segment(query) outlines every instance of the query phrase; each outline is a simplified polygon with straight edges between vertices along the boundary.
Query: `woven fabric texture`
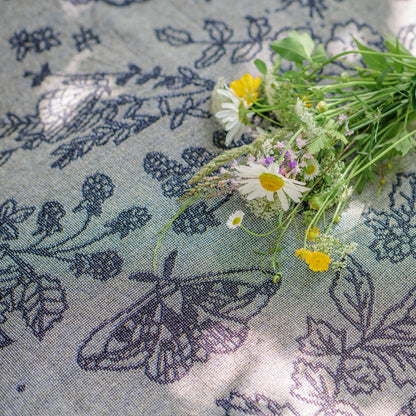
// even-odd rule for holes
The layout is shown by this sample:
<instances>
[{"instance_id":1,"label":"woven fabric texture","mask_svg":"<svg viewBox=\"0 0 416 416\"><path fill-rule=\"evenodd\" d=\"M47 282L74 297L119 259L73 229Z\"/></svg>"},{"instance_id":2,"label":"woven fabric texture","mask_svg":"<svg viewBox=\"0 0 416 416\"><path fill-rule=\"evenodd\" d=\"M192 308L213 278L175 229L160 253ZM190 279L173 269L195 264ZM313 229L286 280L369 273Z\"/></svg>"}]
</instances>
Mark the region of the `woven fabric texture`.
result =
<instances>
[{"instance_id":1,"label":"woven fabric texture","mask_svg":"<svg viewBox=\"0 0 416 416\"><path fill-rule=\"evenodd\" d=\"M393 163L378 197L376 183L350 201L333 232L343 240L359 243L344 272L315 274L292 255L299 242L291 231L284 240L282 280L276 285L261 271L255 249L265 248L268 242L226 228L226 219L241 203L237 196L198 202L175 221L163 240L153 269L153 254L159 231L174 215L192 174L225 148L225 136L209 110L210 95L219 76L230 82L248 72L255 74L254 58L272 62L271 40L284 38L292 29L304 30L333 54L353 47L353 37L374 48L380 48L383 36L394 33L408 49L416 53L415 0L39 0L18 1L0 0L0 416L203 416L319 416L416 416L416 167L414 153ZM257 218L245 216L249 228L263 230L267 225Z\"/></svg>"}]
</instances>

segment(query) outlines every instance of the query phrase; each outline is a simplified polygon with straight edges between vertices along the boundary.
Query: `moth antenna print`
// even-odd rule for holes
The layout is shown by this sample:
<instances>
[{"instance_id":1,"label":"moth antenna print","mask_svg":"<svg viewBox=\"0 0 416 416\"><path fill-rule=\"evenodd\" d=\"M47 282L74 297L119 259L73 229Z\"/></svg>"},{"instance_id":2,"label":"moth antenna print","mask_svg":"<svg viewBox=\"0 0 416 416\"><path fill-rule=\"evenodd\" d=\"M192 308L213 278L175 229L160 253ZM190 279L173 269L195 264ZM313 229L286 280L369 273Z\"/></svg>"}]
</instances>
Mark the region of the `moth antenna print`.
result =
<instances>
[{"instance_id":1,"label":"moth antenna print","mask_svg":"<svg viewBox=\"0 0 416 416\"><path fill-rule=\"evenodd\" d=\"M175 276L174 270L177 254L176 249L168 255L164 263L162 275L158 276L150 272L137 272L129 277L139 282L154 282L155 286L136 302L104 322L91 332L78 351L77 363L85 370L93 370L124 371L142 368L148 378L160 384L174 383L184 377L196 362L207 362L212 353L224 354L236 351L246 339L249 330L248 323L250 319L261 311L277 291L281 285L272 283L268 274L257 268L243 269L233 269L219 272L187 277Z\"/></svg>"}]
</instances>

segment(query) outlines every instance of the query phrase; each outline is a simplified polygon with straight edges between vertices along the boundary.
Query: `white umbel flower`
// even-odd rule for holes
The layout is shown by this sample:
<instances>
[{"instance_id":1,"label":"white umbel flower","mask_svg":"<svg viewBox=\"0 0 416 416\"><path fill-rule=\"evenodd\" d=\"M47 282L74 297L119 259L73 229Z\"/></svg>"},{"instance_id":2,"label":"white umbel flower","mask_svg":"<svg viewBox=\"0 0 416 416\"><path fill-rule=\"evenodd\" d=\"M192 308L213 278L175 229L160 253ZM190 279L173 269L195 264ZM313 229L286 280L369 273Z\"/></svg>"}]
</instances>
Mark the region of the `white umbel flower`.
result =
<instances>
[{"instance_id":1,"label":"white umbel flower","mask_svg":"<svg viewBox=\"0 0 416 416\"><path fill-rule=\"evenodd\" d=\"M250 161L247 166L238 166L236 169L242 178L238 182L241 186L237 189L241 194L246 195L247 200L266 197L268 201L274 201L275 195L278 197L283 210L287 211L289 207L288 197L295 202L299 202L303 192L307 192L310 188L304 187L305 183L291 179L285 177L279 173L279 165L276 163L271 163L268 167Z\"/></svg>"},{"instance_id":2,"label":"white umbel flower","mask_svg":"<svg viewBox=\"0 0 416 416\"><path fill-rule=\"evenodd\" d=\"M244 212L240 210L238 210L236 211L230 215L226 223L227 227L230 229L235 229L241 225L242 220L244 216Z\"/></svg>"},{"instance_id":3,"label":"white umbel flower","mask_svg":"<svg viewBox=\"0 0 416 416\"><path fill-rule=\"evenodd\" d=\"M245 113L249 106L246 102L238 97L230 88L226 89L218 89L217 93L231 100L222 104L221 106L223 110L217 112L215 116L223 126L227 133L225 141L226 146L230 145L232 141L238 141L242 134L248 132L250 128L246 121L241 119L241 113L243 113L246 118L248 114Z\"/></svg>"}]
</instances>

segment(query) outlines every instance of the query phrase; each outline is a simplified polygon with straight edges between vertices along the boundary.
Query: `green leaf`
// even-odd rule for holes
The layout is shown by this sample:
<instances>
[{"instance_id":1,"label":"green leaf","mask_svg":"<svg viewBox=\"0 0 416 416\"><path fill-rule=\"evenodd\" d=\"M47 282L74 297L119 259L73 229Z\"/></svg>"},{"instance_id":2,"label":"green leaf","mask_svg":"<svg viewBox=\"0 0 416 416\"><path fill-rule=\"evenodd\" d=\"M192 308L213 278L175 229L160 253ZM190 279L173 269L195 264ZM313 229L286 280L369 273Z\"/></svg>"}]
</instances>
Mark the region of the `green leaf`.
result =
<instances>
[{"instance_id":1,"label":"green leaf","mask_svg":"<svg viewBox=\"0 0 416 416\"><path fill-rule=\"evenodd\" d=\"M414 149L416 144L414 136L410 136L405 139L400 141L395 147L395 149L399 152L400 152L401 156L404 156L408 153L413 149ZM403 131L397 138L398 141L404 134L408 134L408 132L407 131Z\"/></svg>"},{"instance_id":2,"label":"green leaf","mask_svg":"<svg viewBox=\"0 0 416 416\"><path fill-rule=\"evenodd\" d=\"M357 177L356 182L356 187L355 189L358 194L361 194L365 188L368 184L368 182L373 182L376 178L373 172L372 171L372 166L371 166L366 169Z\"/></svg>"},{"instance_id":3,"label":"green leaf","mask_svg":"<svg viewBox=\"0 0 416 416\"><path fill-rule=\"evenodd\" d=\"M322 149L331 145L331 138L325 133L321 135L312 140L311 143L309 143L307 147L309 151L311 154L315 154L321 150Z\"/></svg>"},{"instance_id":4,"label":"green leaf","mask_svg":"<svg viewBox=\"0 0 416 416\"><path fill-rule=\"evenodd\" d=\"M281 66L282 61L280 56L278 56L274 61L272 67L272 72L275 76L276 75L279 73Z\"/></svg>"},{"instance_id":5,"label":"green leaf","mask_svg":"<svg viewBox=\"0 0 416 416\"><path fill-rule=\"evenodd\" d=\"M412 56L411 52L406 49L405 46L400 43L397 37L393 36L389 37L386 37L385 44L387 49L390 53L397 54L402 54Z\"/></svg>"},{"instance_id":6,"label":"green leaf","mask_svg":"<svg viewBox=\"0 0 416 416\"><path fill-rule=\"evenodd\" d=\"M409 92L409 101L411 110L416 110L416 74L412 76L412 77L410 80L410 84L411 86Z\"/></svg>"},{"instance_id":7,"label":"green leaf","mask_svg":"<svg viewBox=\"0 0 416 416\"><path fill-rule=\"evenodd\" d=\"M363 52L361 55L365 63L369 68L374 70L383 72L387 68L389 67L388 61L382 52L378 52L367 47L361 44L358 40L354 38L354 40L359 50ZM377 54L369 54L364 52L375 52Z\"/></svg>"},{"instance_id":8,"label":"green leaf","mask_svg":"<svg viewBox=\"0 0 416 416\"><path fill-rule=\"evenodd\" d=\"M283 58L289 61L297 63L302 63L304 60L311 61L311 55L314 48L314 43L311 37L306 33L300 33L295 31L291 31L288 37L281 40L276 40L271 43L271 48L276 52Z\"/></svg>"},{"instance_id":9,"label":"green leaf","mask_svg":"<svg viewBox=\"0 0 416 416\"><path fill-rule=\"evenodd\" d=\"M311 59L313 63L323 63L327 61L328 59L325 49L323 44L319 44L312 56Z\"/></svg>"},{"instance_id":10,"label":"green leaf","mask_svg":"<svg viewBox=\"0 0 416 416\"><path fill-rule=\"evenodd\" d=\"M389 73L390 73L392 68L391 67L387 67L380 75L377 79L377 83L376 84L378 89L381 89L383 85L384 80Z\"/></svg>"},{"instance_id":11,"label":"green leaf","mask_svg":"<svg viewBox=\"0 0 416 416\"><path fill-rule=\"evenodd\" d=\"M400 43L397 37L393 36L389 37L386 37L385 44L388 51L389 52L394 54L398 54L407 55L410 57L412 56L410 52ZM392 60L392 64L394 68L397 73L402 73L404 69L404 61L403 63L397 60Z\"/></svg>"},{"instance_id":12,"label":"green leaf","mask_svg":"<svg viewBox=\"0 0 416 416\"><path fill-rule=\"evenodd\" d=\"M259 59L255 59L254 62L254 64L260 73L264 75L267 73L267 67L265 63L261 60Z\"/></svg>"}]
</instances>

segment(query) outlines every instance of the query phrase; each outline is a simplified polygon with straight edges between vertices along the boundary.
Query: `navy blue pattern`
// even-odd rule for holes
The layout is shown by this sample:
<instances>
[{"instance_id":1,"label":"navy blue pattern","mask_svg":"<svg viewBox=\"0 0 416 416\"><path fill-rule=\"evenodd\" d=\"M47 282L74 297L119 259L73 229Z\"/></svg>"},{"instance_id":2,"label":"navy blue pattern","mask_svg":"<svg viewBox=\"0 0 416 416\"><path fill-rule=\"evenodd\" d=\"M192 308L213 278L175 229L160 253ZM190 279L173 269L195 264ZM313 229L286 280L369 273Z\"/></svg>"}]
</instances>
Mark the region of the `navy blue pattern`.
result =
<instances>
[{"instance_id":1,"label":"navy blue pattern","mask_svg":"<svg viewBox=\"0 0 416 416\"><path fill-rule=\"evenodd\" d=\"M318 42L322 42L320 36L314 33L309 26L301 25L294 27L284 27L273 33L267 17L261 17L255 18L251 16L247 16L247 38L243 40L234 40L234 31L226 22L217 20L205 20L203 28L208 34L209 40L196 40L189 31L183 29L179 29L169 26L155 30L156 36L159 41L168 43L174 47L182 47L194 44L205 45L201 55L194 63L195 68L199 69L208 67L215 64L231 50L230 63L235 64L246 62L251 62L262 51L264 43L268 45L271 60L276 56L269 46L270 42L279 38L286 37L291 30L306 31Z\"/></svg>"},{"instance_id":2,"label":"navy blue pattern","mask_svg":"<svg viewBox=\"0 0 416 416\"><path fill-rule=\"evenodd\" d=\"M358 406L346 400L340 399L338 396L337 387L334 383L334 376L328 368L320 363L314 364L305 360L299 359L295 364L295 370L293 377L294 384L291 390L291 394L298 399L311 405L317 408L315 416L330 416L334 415L339 416L363 416L363 414ZM361 369L357 366L357 372Z\"/></svg>"},{"instance_id":3,"label":"navy blue pattern","mask_svg":"<svg viewBox=\"0 0 416 416\"><path fill-rule=\"evenodd\" d=\"M188 117L206 118L211 117L206 109L214 82L208 79L202 78L194 71L185 67L179 67L176 75L163 75L161 67L157 66L145 74L140 67L130 64L127 72L62 75L55 75L62 80L62 88L43 94L39 100L34 113L21 116L10 112L0 120L0 139L8 139L11 144L0 152L0 165L6 163L14 153L20 150L32 150L42 145L65 142L52 150L51 155L57 157L50 167L62 169L74 161L83 157L97 146L103 146L111 142L118 145L164 118L169 118L169 128L173 130L181 126ZM126 91L114 98L105 98L111 93L110 80L114 80L117 86L137 90L139 86L150 87L155 94L137 96ZM39 85L46 76L51 76L49 66L43 66L40 74L26 72L26 76L33 76L33 83Z\"/></svg>"},{"instance_id":4,"label":"navy blue pattern","mask_svg":"<svg viewBox=\"0 0 416 416\"><path fill-rule=\"evenodd\" d=\"M283 6L276 9L277 12L282 12L292 5L297 5L302 8L306 8L309 9L309 16L312 17L316 15L323 19L324 17L324 13L328 8L328 0L281 0ZM334 0L339 3L344 0Z\"/></svg>"},{"instance_id":5,"label":"navy blue pattern","mask_svg":"<svg viewBox=\"0 0 416 416\"><path fill-rule=\"evenodd\" d=\"M22 385L18 385L16 389L17 391L17 392L21 393L25 391L26 387L26 385L24 384L20 384Z\"/></svg>"},{"instance_id":6,"label":"navy blue pattern","mask_svg":"<svg viewBox=\"0 0 416 416\"><path fill-rule=\"evenodd\" d=\"M298 371L297 375L302 374L301 380L296 379L292 393L299 400L304 401L313 406L314 416L364 416L359 407L345 400L339 400L334 396L331 382L327 383L328 379L325 369L318 366L313 367L309 366L304 369L298 361L297 366ZM225 410L224 416L252 415L257 416L303 416L292 403L288 403L280 404L276 401L262 394L257 394L252 398L237 391L231 391L230 395L225 399L217 399L216 404Z\"/></svg>"},{"instance_id":7,"label":"navy blue pattern","mask_svg":"<svg viewBox=\"0 0 416 416\"><path fill-rule=\"evenodd\" d=\"M162 183L161 188L165 197L172 198L178 198L182 196L187 189L189 189L188 181L196 171L212 159L215 155L211 153L204 148L200 147L189 147L184 150L181 156L186 164L183 164L171 159L160 152L150 152L146 155L143 163L144 171Z\"/></svg>"},{"instance_id":8,"label":"navy blue pattern","mask_svg":"<svg viewBox=\"0 0 416 416\"><path fill-rule=\"evenodd\" d=\"M70 2L74 5L84 5L89 3L92 1L98 2L102 2L108 5L118 7L125 7L129 6L133 4L144 3L151 0L67 0Z\"/></svg>"},{"instance_id":9,"label":"navy blue pattern","mask_svg":"<svg viewBox=\"0 0 416 416\"><path fill-rule=\"evenodd\" d=\"M327 373L329 382L333 387L334 395L337 396L343 388L354 396L363 394L368 395L380 390L388 377L400 388L406 385L416 386L416 338L415 301L416 287L412 288L399 302L387 308L377 322L374 318L374 286L372 276L365 271L358 262L351 258L345 272L337 273L331 285L329 293L339 313L344 319L345 324L340 328L323 319L307 318L308 333L297 340L304 357L299 358L297 366L314 369L318 367ZM294 374L294 380L299 378L298 367Z\"/></svg>"},{"instance_id":10,"label":"navy blue pattern","mask_svg":"<svg viewBox=\"0 0 416 416\"><path fill-rule=\"evenodd\" d=\"M225 410L224 416L248 415L261 416L302 416L294 408L291 404L287 404L281 405L277 402L268 398L261 394L256 394L254 398L247 396L236 391L231 391L229 396L225 399L220 399L216 400L216 404Z\"/></svg>"},{"instance_id":11,"label":"navy blue pattern","mask_svg":"<svg viewBox=\"0 0 416 416\"><path fill-rule=\"evenodd\" d=\"M177 252L174 251L166 258L161 276L145 271L140 271L130 276L132 280L154 284L154 288L143 297L112 318L105 321L89 335L80 348L78 354L78 364L85 370L104 370L119 371L143 368L147 377L160 384L172 383L184 377L195 363L207 361L212 353L225 354L233 352L240 347L246 338L249 330L248 323L253 316L257 315L279 288L279 285L273 284L270 277L258 269L239 269L188 277L175 277L173 273Z\"/></svg>"},{"instance_id":12,"label":"navy blue pattern","mask_svg":"<svg viewBox=\"0 0 416 416\"><path fill-rule=\"evenodd\" d=\"M326 50L331 54L343 52L356 49L355 39L369 47L376 50L385 50L385 48L382 35L368 24L366 23L361 23L354 19L349 19L348 21L334 24L331 30L330 37L325 46ZM365 65L361 58L356 55L350 55L343 58L347 61L363 65ZM352 66L337 61L336 67L350 70Z\"/></svg>"},{"instance_id":13,"label":"navy blue pattern","mask_svg":"<svg viewBox=\"0 0 416 416\"><path fill-rule=\"evenodd\" d=\"M363 213L365 220L365 224L371 228L376 238L369 247L376 255L377 260L387 259L392 263L398 263L410 257L416 258L416 225L415 221L416 217L415 209L416 199L416 173L398 173L396 182L392 186L392 190L389 195L390 205L390 212L378 211L371 207Z\"/></svg>"},{"instance_id":14,"label":"navy blue pattern","mask_svg":"<svg viewBox=\"0 0 416 416\"><path fill-rule=\"evenodd\" d=\"M401 408L398 414L395 415L397 416L415 416L416 414L416 396L413 396L406 405Z\"/></svg>"},{"instance_id":15,"label":"navy blue pattern","mask_svg":"<svg viewBox=\"0 0 416 416\"><path fill-rule=\"evenodd\" d=\"M412 24L401 28L398 32L397 36L401 43L406 46L409 50L414 50L415 46L416 34L416 25Z\"/></svg>"},{"instance_id":16,"label":"navy blue pattern","mask_svg":"<svg viewBox=\"0 0 416 416\"><path fill-rule=\"evenodd\" d=\"M6 412L21 412L26 405L51 390L53 378L41 375L39 368L57 360L73 375L69 383L77 383L76 377L100 380L110 375L107 371L124 373L115 392L118 402L111 403L112 392L104 387L97 389L110 410L123 412L132 377L152 386L141 410L146 413L148 401L158 407L158 396L189 374L187 382L194 383L190 372L204 374L204 364L218 354L233 354L245 343L253 324L261 332L264 320L280 312L269 302L281 286L271 282L271 276L258 268L224 270L188 268L189 259L170 247L158 273L136 264L129 278L132 299L118 305L115 312L91 310L96 321L70 322L73 307L70 280L96 288L98 298L122 288L127 269L132 270L125 249L137 252L139 245L147 246L153 214L138 201L120 208L126 191L99 166L116 161L107 151L104 162L92 157L97 147L134 146L139 153L138 171L153 193L149 198L158 198L170 205L189 190L188 179L215 155L216 150L226 150L224 130L213 132L210 150L190 143L186 149L153 147L150 135L164 127L183 136L189 123L204 125L209 116L209 100L215 83L204 70L215 76L215 67L245 66L256 58L273 61L275 53L268 49L271 41L286 37L292 29L308 33L332 53L353 48L352 36L375 49L383 48L379 27L356 13L347 13L342 21L333 21L349 6L346 0L282 0L257 4L257 14L244 17L222 15L215 6L228 7L219 1L203 0L192 2L192 24L153 19L158 3L147 0L63 0L64 11L53 6L50 13L66 13L55 20L46 21L35 5L8 23L2 53L15 63L17 72L11 78L19 77L32 107L15 107L11 93L7 112L0 115L0 161L5 177L20 185L15 194L0 195L0 351L4 357ZM299 347L298 356L292 357L291 384L287 390L276 377L277 395L249 389L252 384L246 375L231 379L232 391L223 384L225 374L212 379L220 398L196 413L232 415L281 416L373 416L364 406L392 395L400 398L394 416L416 416L416 312L416 283L403 279L393 300L380 302L377 274L367 272L357 260L350 258L347 269L329 277L329 294L321 301L329 301L329 314L306 312L303 336L283 341ZM389 195L390 208L369 208L363 215L369 248L380 266L393 266L392 278L411 272L416 255L416 173L399 173ZM44 160L39 168L59 178L59 168L80 175L76 200L63 199L58 192L36 203L25 195L22 182L11 176L25 157L31 162ZM227 208L230 194L212 200L200 201L187 208L172 224L172 237L185 243L189 236L214 235L220 212ZM42 353L40 362L7 376L16 356L25 350L20 334L25 329L15 323L15 317L25 324L30 348ZM119 32L128 43L148 42L136 64L124 60L130 52L116 39ZM56 72L61 52L88 69L86 73ZM141 12L152 13L146 31L123 25L123 20ZM398 38L407 48L415 49L416 25L410 24L398 30ZM78 398L63 399L68 409L87 403L89 391L80 389ZM69 337L76 331L78 350L66 364L61 359L71 353ZM190 406L174 403L165 395L165 401L177 415L188 412ZM113 48L120 62L116 72L105 63ZM96 164L95 170L82 174L81 157ZM169 64L163 62L163 51L180 52ZM331 64L327 73L344 71L349 65ZM253 138L245 134L233 147L252 142ZM46 350L53 345L67 344L67 351ZM38 410L53 413L50 401ZM11 1L0 1L8 5L7 16L12 16ZM180 4L166 2L172 12ZM104 19L96 22L94 9ZM293 69L286 62L280 70ZM61 333L69 339L56 340Z\"/></svg>"},{"instance_id":17,"label":"navy blue pattern","mask_svg":"<svg viewBox=\"0 0 416 416\"><path fill-rule=\"evenodd\" d=\"M226 134L224 130L218 130L213 133L212 139L212 143L217 147L223 150L227 150L226 149L238 147L242 145L251 143L252 142L254 138L253 137L246 134L243 134L240 139L236 142L232 142L229 146L226 146L225 143Z\"/></svg>"},{"instance_id":18,"label":"navy blue pattern","mask_svg":"<svg viewBox=\"0 0 416 416\"><path fill-rule=\"evenodd\" d=\"M171 159L162 153L158 152L149 152L146 156L143 164L145 172L149 174L160 182L163 195L169 198L181 198L189 187L188 182L194 173L215 156L204 148L200 147L189 147L184 150L181 156L185 163L183 164ZM230 199L231 195L227 195L216 203L210 207L205 201L198 202L189 207L173 222L172 227L173 231L177 234L182 233L186 235L201 234L205 232L210 226L217 226L222 223L216 219L214 212Z\"/></svg>"},{"instance_id":19,"label":"navy blue pattern","mask_svg":"<svg viewBox=\"0 0 416 416\"><path fill-rule=\"evenodd\" d=\"M267 18L263 17L255 18L251 16L246 17L248 22L247 31L248 38L244 40L233 40L234 32L225 22L217 20L205 20L203 28L208 34L209 40L195 40L189 32L185 30L175 28L170 26L155 30L156 35L159 40L167 42L172 46L183 46L191 44L197 44L206 45L202 52L202 56L194 62L195 69L205 68L218 62L227 52L227 48L232 48L231 63L238 63L251 61L262 49L262 43L267 39L271 29Z\"/></svg>"},{"instance_id":20,"label":"navy blue pattern","mask_svg":"<svg viewBox=\"0 0 416 416\"><path fill-rule=\"evenodd\" d=\"M75 41L75 46L78 52L82 52L83 50L87 49L91 51L92 50L92 46L99 44L100 42L98 35L94 34L91 28L86 30L82 27L80 29L80 33L71 35Z\"/></svg>"},{"instance_id":21,"label":"navy blue pattern","mask_svg":"<svg viewBox=\"0 0 416 416\"><path fill-rule=\"evenodd\" d=\"M56 33L53 28L49 27L41 28L32 32L27 32L25 29L15 33L9 40L12 49L16 49L16 58L18 61L22 61L28 53L32 51L38 54L57 46L61 45L61 42L59 38L59 33Z\"/></svg>"},{"instance_id":22,"label":"navy blue pattern","mask_svg":"<svg viewBox=\"0 0 416 416\"><path fill-rule=\"evenodd\" d=\"M32 78L32 82L31 86L32 88L40 86L47 76L51 75L51 73L48 62L46 63L41 66L41 68L39 72L29 71L25 71L24 73L24 77L27 78Z\"/></svg>"},{"instance_id":23,"label":"navy blue pattern","mask_svg":"<svg viewBox=\"0 0 416 416\"><path fill-rule=\"evenodd\" d=\"M76 278L85 275L103 281L120 274L123 260L115 250L102 250L94 251L94 245L110 237L118 235L123 238L146 224L151 217L146 208L136 207L123 211L114 219L104 224L107 230L93 237L81 239L88 229L92 218L101 216L105 201L113 195L114 187L112 180L106 175L98 173L86 178L82 186L82 200L73 210L73 214L84 218L80 227L72 232L63 225L67 213L63 205L57 201L46 201L38 212L35 230L27 237L21 237L20 228L26 226L23 234L27 236L36 208L29 206L20 206L15 199L9 199L0 206L0 325L6 322L9 314L16 311L20 312L23 320L40 341L52 329L54 325L62 320L64 311L68 308L66 293L59 279L37 271L33 258L53 259L67 266L67 269L74 271ZM0 349L12 344L13 339L0 328ZM60 239L56 236L66 232L66 236Z\"/></svg>"}]
</instances>

